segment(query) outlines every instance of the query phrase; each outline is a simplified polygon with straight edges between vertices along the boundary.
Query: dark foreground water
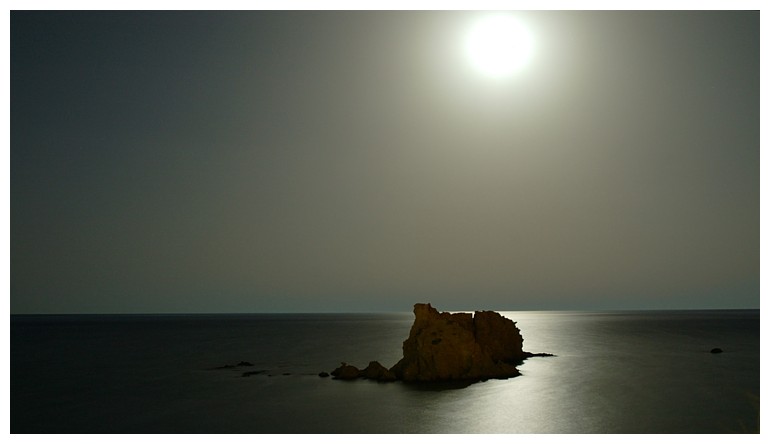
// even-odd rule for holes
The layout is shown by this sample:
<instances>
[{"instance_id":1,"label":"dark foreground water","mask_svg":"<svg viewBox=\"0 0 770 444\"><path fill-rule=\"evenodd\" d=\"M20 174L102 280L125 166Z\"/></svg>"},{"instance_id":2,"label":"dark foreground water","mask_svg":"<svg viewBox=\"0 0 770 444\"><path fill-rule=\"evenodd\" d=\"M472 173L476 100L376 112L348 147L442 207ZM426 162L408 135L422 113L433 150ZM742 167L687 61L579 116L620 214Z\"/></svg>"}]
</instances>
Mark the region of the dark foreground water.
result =
<instances>
[{"instance_id":1,"label":"dark foreground water","mask_svg":"<svg viewBox=\"0 0 770 444\"><path fill-rule=\"evenodd\" d=\"M398 360L414 316L410 313L382 315L223 315L11 316L11 433L609 433L754 433L759 431L760 323L759 310L741 311L582 312L504 312L522 331L526 351L555 353L558 357L529 359L520 368L522 376L507 380L492 380L460 388L415 386L401 383L345 382L319 378L316 373L333 369L343 360L360 367L375 359L389 367ZM254 368L212 369L244 360L254 364ZM243 371L262 371L259 375L241 377ZM725 349L723 354L708 353L713 346Z\"/></svg>"}]
</instances>

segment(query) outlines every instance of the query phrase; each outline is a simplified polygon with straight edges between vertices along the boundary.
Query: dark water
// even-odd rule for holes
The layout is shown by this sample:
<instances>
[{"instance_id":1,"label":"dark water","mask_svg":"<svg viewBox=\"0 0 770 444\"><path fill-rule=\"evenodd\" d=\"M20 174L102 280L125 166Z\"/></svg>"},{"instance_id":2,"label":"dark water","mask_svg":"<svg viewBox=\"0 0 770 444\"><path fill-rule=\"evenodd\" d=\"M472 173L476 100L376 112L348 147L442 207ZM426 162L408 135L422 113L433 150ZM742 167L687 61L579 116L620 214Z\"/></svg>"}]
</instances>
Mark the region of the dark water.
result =
<instances>
[{"instance_id":1,"label":"dark water","mask_svg":"<svg viewBox=\"0 0 770 444\"><path fill-rule=\"evenodd\" d=\"M397 383L386 384L367 381L342 382L317 377L318 371L331 371L343 360L361 367L375 359L390 367L401 357L401 343L407 336L413 318L411 313L380 315L233 315L11 316L11 433L544 433L720 433L759 432L760 347L759 310L742 311L684 311L591 313L571 312L503 312L519 324L527 351L555 353L558 357L529 359L520 368L523 376L507 380L492 380L457 389L436 389ZM243 360L252 362L255 367L218 370L211 369ZM260 375L241 377L246 370L266 370ZM725 349L723 354L708 353L713 346Z\"/></svg>"}]
</instances>

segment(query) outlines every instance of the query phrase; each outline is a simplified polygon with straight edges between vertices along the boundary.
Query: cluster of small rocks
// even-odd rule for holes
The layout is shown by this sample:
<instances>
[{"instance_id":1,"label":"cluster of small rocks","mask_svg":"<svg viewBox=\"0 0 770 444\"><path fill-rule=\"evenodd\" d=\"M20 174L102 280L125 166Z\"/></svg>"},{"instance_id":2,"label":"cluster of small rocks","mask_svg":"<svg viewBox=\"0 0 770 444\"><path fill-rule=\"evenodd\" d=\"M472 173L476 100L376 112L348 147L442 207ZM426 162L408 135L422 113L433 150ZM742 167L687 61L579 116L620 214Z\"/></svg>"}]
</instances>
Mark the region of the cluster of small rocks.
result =
<instances>
[{"instance_id":1,"label":"cluster of small rocks","mask_svg":"<svg viewBox=\"0 0 770 444\"><path fill-rule=\"evenodd\" d=\"M347 380L362 379L368 379L383 382L390 382L395 381L398 379L394 373L376 361L371 361L365 369L361 370L342 361L341 366L331 372L333 379ZM321 372L318 376L325 377L331 376L325 372Z\"/></svg>"}]
</instances>

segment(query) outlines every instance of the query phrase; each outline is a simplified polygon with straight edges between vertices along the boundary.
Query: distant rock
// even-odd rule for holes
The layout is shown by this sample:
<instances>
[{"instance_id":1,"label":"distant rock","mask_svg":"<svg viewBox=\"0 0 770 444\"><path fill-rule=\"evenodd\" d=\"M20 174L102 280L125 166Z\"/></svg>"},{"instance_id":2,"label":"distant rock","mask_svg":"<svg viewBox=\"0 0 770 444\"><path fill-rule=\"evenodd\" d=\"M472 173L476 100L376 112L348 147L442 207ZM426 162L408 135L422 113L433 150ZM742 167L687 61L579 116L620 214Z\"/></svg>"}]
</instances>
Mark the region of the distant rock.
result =
<instances>
[{"instance_id":1,"label":"distant rock","mask_svg":"<svg viewBox=\"0 0 770 444\"><path fill-rule=\"evenodd\" d=\"M233 369L237 367L252 366L254 366L254 364L247 361L241 361L236 364L227 364L217 367L213 368L216 369Z\"/></svg>"},{"instance_id":2,"label":"distant rock","mask_svg":"<svg viewBox=\"0 0 770 444\"><path fill-rule=\"evenodd\" d=\"M516 366L526 358L538 356L554 356L547 353L531 353L522 350L523 339L515 322L491 311L478 311L474 313L440 313L429 304L419 304L414 305L415 319L408 338L403 342L403 358L389 370L376 361L372 361L363 371L343 362L340 367L331 372L335 379L348 380L362 378L383 381L401 380L411 382L481 381L494 378L502 379L521 375Z\"/></svg>"},{"instance_id":3,"label":"distant rock","mask_svg":"<svg viewBox=\"0 0 770 444\"><path fill-rule=\"evenodd\" d=\"M249 371L242 373L242 377L250 377L248 376L263 374L267 372L266 370L258 370L256 371ZM268 375L271 376L273 375Z\"/></svg>"},{"instance_id":4,"label":"distant rock","mask_svg":"<svg viewBox=\"0 0 770 444\"><path fill-rule=\"evenodd\" d=\"M721 353L724 351L720 348L714 348L710 350L710 353L715 354Z\"/></svg>"},{"instance_id":5,"label":"distant rock","mask_svg":"<svg viewBox=\"0 0 770 444\"><path fill-rule=\"evenodd\" d=\"M326 378L330 376L330 374L322 371L317 375L322 378Z\"/></svg>"}]
</instances>

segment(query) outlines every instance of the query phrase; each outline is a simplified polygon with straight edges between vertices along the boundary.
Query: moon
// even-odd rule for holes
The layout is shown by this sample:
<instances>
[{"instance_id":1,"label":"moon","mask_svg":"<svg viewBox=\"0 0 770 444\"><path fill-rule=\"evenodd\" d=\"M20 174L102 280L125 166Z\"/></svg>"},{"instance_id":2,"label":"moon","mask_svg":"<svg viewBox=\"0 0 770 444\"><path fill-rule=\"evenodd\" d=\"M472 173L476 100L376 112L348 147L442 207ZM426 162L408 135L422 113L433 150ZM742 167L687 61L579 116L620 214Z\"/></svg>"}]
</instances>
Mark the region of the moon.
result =
<instances>
[{"instance_id":1,"label":"moon","mask_svg":"<svg viewBox=\"0 0 770 444\"><path fill-rule=\"evenodd\" d=\"M498 78L510 75L522 69L530 60L533 50L533 40L530 31L517 19L508 15L495 15L481 19L471 27L465 40L465 51L473 67L482 74L494 78Z\"/></svg>"}]
</instances>

